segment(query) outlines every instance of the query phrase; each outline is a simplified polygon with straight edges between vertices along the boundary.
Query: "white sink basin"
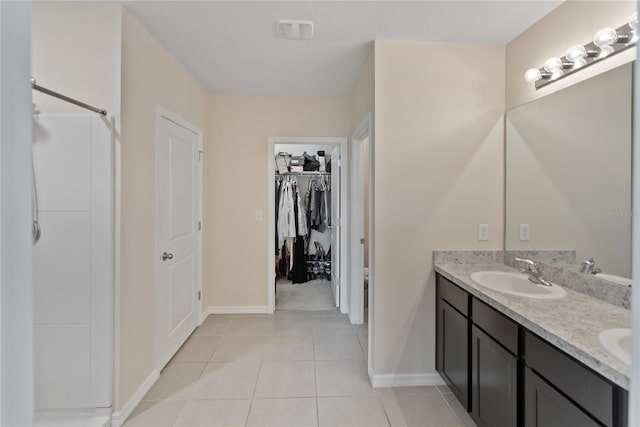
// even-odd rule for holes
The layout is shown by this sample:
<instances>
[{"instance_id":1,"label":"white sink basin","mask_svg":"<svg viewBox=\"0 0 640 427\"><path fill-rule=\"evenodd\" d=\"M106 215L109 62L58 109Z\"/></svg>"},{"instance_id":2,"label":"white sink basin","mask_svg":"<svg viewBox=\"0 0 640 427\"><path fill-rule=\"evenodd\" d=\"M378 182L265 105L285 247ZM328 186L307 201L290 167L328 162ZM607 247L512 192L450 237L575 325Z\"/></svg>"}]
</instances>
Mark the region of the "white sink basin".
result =
<instances>
[{"instance_id":1,"label":"white sink basin","mask_svg":"<svg viewBox=\"0 0 640 427\"><path fill-rule=\"evenodd\" d=\"M594 276L596 277L605 280L611 281L622 285L629 286L632 284L631 279L628 278L615 275L603 273L599 273Z\"/></svg>"},{"instance_id":2,"label":"white sink basin","mask_svg":"<svg viewBox=\"0 0 640 427\"><path fill-rule=\"evenodd\" d=\"M598 337L601 346L612 356L628 366L631 366L631 330L626 328L624 329L609 329L601 332Z\"/></svg>"},{"instance_id":3,"label":"white sink basin","mask_svg":"<svg viewBox=\"0 0 640 427\"><path fill-rule=\"evenodd\" d=\"M533 283L529 279L529 275L518 273L494 271L480 271L472 274L471 279L480 286L499 292L512 295L536 299L558 299L564 297L566 294L565 290L555 284L550 287Z\"/></svg>"}]
</instances>

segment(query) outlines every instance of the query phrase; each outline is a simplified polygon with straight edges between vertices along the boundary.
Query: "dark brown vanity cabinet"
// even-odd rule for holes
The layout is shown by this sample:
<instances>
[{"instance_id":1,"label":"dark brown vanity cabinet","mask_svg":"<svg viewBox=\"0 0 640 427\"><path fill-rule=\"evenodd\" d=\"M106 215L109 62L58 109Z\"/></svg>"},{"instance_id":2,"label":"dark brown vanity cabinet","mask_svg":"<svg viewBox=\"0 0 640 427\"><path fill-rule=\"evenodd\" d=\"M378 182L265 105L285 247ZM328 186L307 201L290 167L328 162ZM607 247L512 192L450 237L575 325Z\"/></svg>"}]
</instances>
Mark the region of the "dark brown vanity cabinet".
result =
<instances>
[{"instance_id":1,"label":"dark brown vanity cabinet","mask_svg":"<svg viewBox=\"0 0 640 427\"><path fill-rule=\"evenodd\" d=\"M627 392L493 308L468 293L441 275L437 275L436 362L437 370L479 427L627 427Z\"/></svg>"},{"instance_id":2,"label":"dark brown vanity cabinet","mask_svg":"<svg viewBox=\"0 0 640 427\"><path fill-rule=\"evenodd\" d=\"M466 410L469 410L469 386L470 382L469 359L469 321L468 317L470 304L470 297L467 292L463 290L439 274L437 278L436 319L436 336L437 340L436 363L436 369Z\"/></svg>"},{"instance_id":3,"label":"dark brown vanity cabinet","mask_svg":"<svg viewBox=\"0 0 640 427\"><path fill-rule=\"evenodd\" d=\"M592 426L621 427L627 425L627 392L533 334L527 331L525 340L526 354L526 362L524 404L524 427L588 427Z\"/></svg>"},{"instance_id":4,"label":"dark brown vanity cabinet","mask_svg":"<svg viewBox=\"0 0 640 427\"><path fill-rule=\"evenodd\" d=\"M525 369L525 427L601 427L601 425L595 421L578 406L568 399L542 378L529 368Z\"/></svg>"},{"instance_id":5,"label":"dark brown vanity cabinet","mask_svg":"<svg viewBox=\"0 0 640 427\"><path fill-rule=\"evenodd\" d=\"M471 378L471 393L472 397L471 416L477 425L483 427L518 427L518 407L519 371L521 362L518 355L519 328L517 324L479 300L473 299L472 306Z\"/></svg>"}]
</instances>

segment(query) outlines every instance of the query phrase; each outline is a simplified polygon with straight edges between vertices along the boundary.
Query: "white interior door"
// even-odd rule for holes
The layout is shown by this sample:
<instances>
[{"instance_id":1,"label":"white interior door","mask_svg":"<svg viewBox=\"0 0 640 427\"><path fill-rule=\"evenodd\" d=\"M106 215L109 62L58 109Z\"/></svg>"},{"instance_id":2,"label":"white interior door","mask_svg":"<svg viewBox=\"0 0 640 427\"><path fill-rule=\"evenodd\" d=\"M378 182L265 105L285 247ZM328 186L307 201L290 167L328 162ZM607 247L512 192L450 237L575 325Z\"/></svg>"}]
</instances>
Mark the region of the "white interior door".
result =
<instances>
[{"instance_id":1,"label":"white interior door","mask_svg":"<svg viewBox=\"0 0 640 427\"><path fill-rule=\"evenodd\" d=\"M158 118L158 200L157 273L158 343L159 369L166 364L197 326L199 317L198 304L200 287L199 278L200 188L200 140L199 135L162 115Z\"/></svg>"},{"instance_id":2,"label":"white interior door","mask_svg":"<svg viewBox=\"0 0 640 427\"><path fill-rule=\"evenodd\" d=\"M331 154L331 227L331 286L335 301L336 307L340 306L340 275L341 268L340 264L341 220L341 174L340 151L340 147L336 145Z\"/></svg>"}]
</instances>

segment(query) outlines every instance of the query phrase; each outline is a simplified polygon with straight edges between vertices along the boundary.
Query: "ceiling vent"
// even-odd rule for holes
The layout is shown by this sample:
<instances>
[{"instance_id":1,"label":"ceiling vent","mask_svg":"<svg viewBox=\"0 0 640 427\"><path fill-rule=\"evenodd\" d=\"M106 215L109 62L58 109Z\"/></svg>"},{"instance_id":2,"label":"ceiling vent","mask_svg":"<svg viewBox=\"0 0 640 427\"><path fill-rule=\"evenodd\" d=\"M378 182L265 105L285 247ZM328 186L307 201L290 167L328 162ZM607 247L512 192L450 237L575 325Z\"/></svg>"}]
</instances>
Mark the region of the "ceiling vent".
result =
<instances>
[{"instance_id":1,"label":"ceiling vent","mask_svg":"<svg viewBox=\"0 0 640 427\"><path fill-rule=\"evenodd\" d=\"M279 38L298 40L308 40L312 39L314 31L314 26L312 21L296 20L285 20L284 19L276 21L276 33Z\"/></svg>"}]
</instances>

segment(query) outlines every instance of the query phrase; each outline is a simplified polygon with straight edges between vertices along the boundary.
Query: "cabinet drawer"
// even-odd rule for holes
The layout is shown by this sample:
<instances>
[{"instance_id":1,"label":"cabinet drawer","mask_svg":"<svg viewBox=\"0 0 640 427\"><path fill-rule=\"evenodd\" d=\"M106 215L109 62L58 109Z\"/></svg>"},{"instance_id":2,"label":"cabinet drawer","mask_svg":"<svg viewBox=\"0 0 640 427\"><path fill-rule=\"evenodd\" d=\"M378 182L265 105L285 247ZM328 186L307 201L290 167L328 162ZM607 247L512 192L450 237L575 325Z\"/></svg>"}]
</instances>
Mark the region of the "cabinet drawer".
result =
<instances>
[{"instance_id":1,"label":"cabinet drawer","mask_svg":"<svg viewBox=\"0 0 640 427\"><path fill-rule=\"evenodd\" d=\"M485 332L514 354L518 355L518 324L508 318L478 299L473 298L472 305L472 318L474 323Z\"/></svg>"},{"instance_id":2,"label":"cabinet drawer","mask_svg":"<svg viewBox=\"0 0 640 427\"><path fill-rule=\"evenodd\" d=\"M613 412L614 404L614 387L598 375L528 331L525 340L525 354L526 364L606 426L614 426Z\"/></svg>"},{"instance_id":3,"label":"cabinet drawer","mask_svg":"<svg viewBox=\"0 0 640 427\"><path fill-rule=\"evenodd\" d=\"M438 297L445 300L464 315L468 317L469 313L469 294L449 280L440 275L437 275L437 285Z\"/></svg>"}]
</instances>

